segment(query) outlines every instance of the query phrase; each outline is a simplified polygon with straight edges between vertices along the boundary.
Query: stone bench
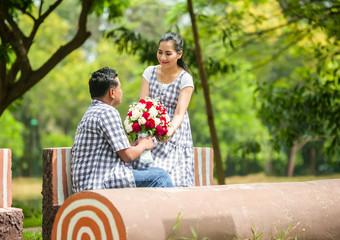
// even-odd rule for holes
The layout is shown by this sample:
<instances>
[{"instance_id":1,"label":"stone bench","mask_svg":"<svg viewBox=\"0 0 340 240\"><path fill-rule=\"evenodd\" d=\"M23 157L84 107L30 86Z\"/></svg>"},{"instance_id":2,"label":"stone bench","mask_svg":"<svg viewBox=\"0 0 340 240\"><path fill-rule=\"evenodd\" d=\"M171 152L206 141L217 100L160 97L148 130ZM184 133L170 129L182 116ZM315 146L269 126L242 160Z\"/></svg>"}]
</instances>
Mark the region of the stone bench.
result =
<instances>
[{"instance_id":1,"label":"stone bench","mask_svg":"<svg viewBox=\"0 0 340 240\"><path fill-rule=\"evenodd\" d=\"M11 170L12 160L12 154L10 149L0 149L0 239L22 239L23 233L23 214L22 209L12 207L12 190L11 186L12 180L12 174Z\"/></svg>"},{"instance_id":2,"label":"stone bench","mask_svg":"<svg viewBox=\"0 0 340 240\"><path fill-rule=\"evenodd\" d=\"M43 199L42 206L43 216L42 231L44 240L50 239L54 220L58 210L68 197L72 195L71 170L71 147L65 147L63 148L45 148L43 152L43 184L42 191ZM204 148L194 147L195 169L195 186L206 186L213 185L213 148ZM119 189L114 189L114 192Z\"/></svg>"}]
</instances>

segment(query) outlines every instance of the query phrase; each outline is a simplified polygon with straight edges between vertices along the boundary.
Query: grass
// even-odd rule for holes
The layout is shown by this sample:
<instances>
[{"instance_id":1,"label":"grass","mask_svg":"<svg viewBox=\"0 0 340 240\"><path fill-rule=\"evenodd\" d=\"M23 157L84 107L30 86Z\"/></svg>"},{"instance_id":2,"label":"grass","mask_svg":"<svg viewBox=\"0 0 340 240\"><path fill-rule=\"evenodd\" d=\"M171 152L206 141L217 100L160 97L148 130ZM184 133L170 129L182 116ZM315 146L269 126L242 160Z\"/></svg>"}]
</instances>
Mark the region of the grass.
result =
<instances>
[{"instance_id":1,"label":"grass","mask_svg":"<svg viewBox=\"0 0 340 240\"><path fill-rule=\"evenodd\" d=\"M42 197L41 193L42 189L42 180L38 178L24 178L20 177L22 178L14 178L12 181L12 198L18 201L24 201L28 199L35 199L40 198Z\"/></svg>"},{"instance_id":2,"label":"grass","mask_svg":"<svg viewBox=\"0 0 340 240\"><path fill-rule=\"evenodd\" d=\"M42 240L42 232L41 228L42 224L42 197L41 193L42 187L42 180L37 178L14 178L12 181L12 189L13 207L22 208L24 216L23 225L24 229L23 236L23 240Z\"/></svg>"},{"instance_id":3,"label":"grass","mask_svg":"<svg viewBox=\"0 0 340 240\"><path fill-rule=\"evenodd\" d=\"M277 182L298 182L311 181L327 179L340 179L340 173L327 175L314 176L310 175L304 176L295 176L290 178L282 176L268 176L263 173L258 173L256 174L252 174L244 176L234 176L225 178L225 183L228 184L237 184L256 183ZM217 184L217 182L214 183Z\"/></svg>"},{"instance_id":4,"label":"grass","mask_svg":"<svg viewBox=\"0 0 340 240\"><path fill-rule=\"evenodd\" d=\"M24 231L23 234L23 240L42 240L43 238L42 239L42 235L41 231Z\"/></svg>"}]
</instances>

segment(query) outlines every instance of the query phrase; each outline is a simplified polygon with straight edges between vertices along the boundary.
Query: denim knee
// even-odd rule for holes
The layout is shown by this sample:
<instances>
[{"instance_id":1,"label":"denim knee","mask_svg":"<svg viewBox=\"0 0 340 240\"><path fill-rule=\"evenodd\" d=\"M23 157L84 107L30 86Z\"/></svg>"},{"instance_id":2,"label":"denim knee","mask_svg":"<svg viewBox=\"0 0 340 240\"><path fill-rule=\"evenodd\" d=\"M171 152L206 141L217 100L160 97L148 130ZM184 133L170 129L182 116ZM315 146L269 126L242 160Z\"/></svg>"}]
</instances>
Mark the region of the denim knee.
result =
<instances>
[{"instance_id":1,"label":"denim knee","mask_svg":"<svg viewBox=\"0 0 340 240\"><path fill-rule=\"evenodd\" d=\"M158 172L160 175L160 176L162 187L174 187L174 185L171 178L167 172L163 169L162 168L158 168Z\"/></svg>"}]
</instances>

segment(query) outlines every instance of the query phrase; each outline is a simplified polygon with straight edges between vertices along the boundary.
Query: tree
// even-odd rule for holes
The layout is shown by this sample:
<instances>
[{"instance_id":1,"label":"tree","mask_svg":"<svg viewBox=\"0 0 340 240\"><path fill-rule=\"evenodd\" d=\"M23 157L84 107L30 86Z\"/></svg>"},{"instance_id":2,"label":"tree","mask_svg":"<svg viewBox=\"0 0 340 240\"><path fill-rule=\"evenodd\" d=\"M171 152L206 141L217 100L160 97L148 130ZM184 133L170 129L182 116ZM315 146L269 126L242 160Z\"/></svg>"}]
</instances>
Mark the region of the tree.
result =
<instances>
[{"instance_id":1,"label":"tree","mask_svg":"<svg viewBox=\"0 0 340 240\"><path fill-rule=\"evenodd\" d=\"M287 176L293 176L295 155L305 144L311 141L322 141L327 154L335 156L339 153L340 140L339 136L340 132L339 98L340 90L338 82L340 77L338 72L340 59L339 37L340 33L339 28L334 26L340 22L340 1L280 1L281 7L287 22L295 22L300 24L288 29L297 36L302 36L293 41L297 43L289 47L292 51L298 51L295 55L303 56L308 54L309 59L300 61L303 65L296 68L290 75L267 82L260 82L257 95L260 99L259 104L259 114L268 126L273 136L273 142L276 149L282 148L287 149L288 163ZM299 42L303 42L303 46L299 46ZM311 159L311 166L315 160ZM312 148L312 152L316 150Z\"/></svg>"},{"instance_id":2,"label":"tree","mask_svg":"<svg viewBox=\"0 0 340 240\"><path fill-rule=\"evenodd\" d=\"M81 46L91 35L87 28L87 23L88 15L92 12L96 12L99 16L104 12L104 8L108 13L108 19L111 20L121 15L124 8L128 5L129 1L107 0L96 1L92 0L82 0L80 12L78 16L78 23L73 36L59 43L59 48L54 51L42 64L35 69L29 57L29 53L35 42L34 41L39 29L47 18L48 18L64 0L57 0L53 2L47 7L44 0L39 1L27 0L22 1L8 0L3 0L0 6L0 37L1 41L0 54L0 116L8 106L14 101L19 98L43 78L60 62L73 51ZM31 30L27 33L20 28L20 19L25 16L31 20Z\"/></svg>"},{"instance_id":3,"label":"tree","mask_svg":"<svg viewBox=\"0 0 340 240\"><path fill-rule=\"evenodd\" d=\"M209 88L206 72L205 71L203 58L201 48L199 37L193 5L191 0L188 0L187 2L189 14L191 19L192 29L195 45L195 49L198 65L202 87L204 92L204 96L207 115L208 122L214 151L214 157L216 165L218 184L225 184L224 174L221 156L221 152L219 147L219 143L215 126L214 119L213 109L210 97L210 93Z\"/></svg>"},{"instance_id":4,"label":"tree","mask_svg":"<svg viewBox=\"0 0 340 240\"><path fill-rule=\"evenodd\" d=\"M239 58L244 57L253 64L252 73L256 70L260 71L258 83L258 91L255 98L257 103L262 106L259 110L260 115L271 131L277 150L284 148L289 152L288 156L289 164L289 175L293 174L294 161L296 152L307 142L311 140L311 135L315 139L327 139L328 149L334 152L340 144L339 138L338 97L338 82L339 50L338 41L340 31L336 24L340 22L340 1L272 1L231 1L222 5L224 1L213 1L221 10L215 10L211 15L207 10L202 18L216 29L214 34L208 34L212 40L216 32L220 36L227 51L226 57L231 57L237 54ZM281 56L289 56L294 49L303 51L293 61L298 62L300 68L310 73L291 78L293 74L280 72L284 75L272 76L271 68L277 69L276 63L289 65L278 61ZM303 55L308 51L301 46L301 44L320 52L318 54L310 53ZM297 84L289 84L280 88L280 83L292 82ZM331 61L335 69L329 69L329 63L323 59ZM323 108L314 103L319 101ZM309 85L314 85L313 91ZM270 75L266 79L263 75ZM303 57L309 58L306 62ZM291 65L294 70L297 66ZM326 45L321 41L327 41ZM322 117L328 115L328 119ZM329 36L324 37L325 33Z\"/></svg>"},{"instance_id":5,"label":"tree","mask_svg":"<svg viewBox=\"0 0 340 240\"><path fill-rule=\"evenodd\" d=\"M330 43L320 49L316 49L317 55L324 56L317 61L317 67L311 67L297 68L295 72L288 79L282 78L279 80L263 84L258 88L259 108L259 113L263 120L268 125L273 137L273 142L276 149L283 147L288 150L288 155L289 161L287 175L291 177L294 172L294 162L296 153L307 143L311 141L320 141L324 143L325 148L329 155L334 155L339 154L340 136L340 107L339 103L340 96L339 77L338 73L339 65L339 57L337 54L327 57L330 49L338 48ZM291 82L290 86L287 82Z\"/></svg>"}]
</instances>

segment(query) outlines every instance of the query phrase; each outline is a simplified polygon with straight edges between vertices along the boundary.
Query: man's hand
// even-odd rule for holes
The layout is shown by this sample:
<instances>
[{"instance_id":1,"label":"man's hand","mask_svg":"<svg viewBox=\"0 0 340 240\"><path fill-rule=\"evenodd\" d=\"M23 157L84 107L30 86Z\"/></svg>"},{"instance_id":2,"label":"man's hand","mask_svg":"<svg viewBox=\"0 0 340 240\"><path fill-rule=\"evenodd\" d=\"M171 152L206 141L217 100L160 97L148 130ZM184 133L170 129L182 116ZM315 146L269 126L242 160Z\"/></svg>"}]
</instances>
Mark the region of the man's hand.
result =
<instances>
[{"instance_id":1,"label":"man's hand","mask_svg":"<svg viewBox=\"0 0 340 240\"><path fill-rule=\"evenodd\" d=\"M138 146L139 144L143 144L143 145L145 148L145 150L150 150L154 147L154 143L152 138L150 137L152 136L148 136L144 138L140 138L138 141Z\"/></svg>"}]
</instances>

